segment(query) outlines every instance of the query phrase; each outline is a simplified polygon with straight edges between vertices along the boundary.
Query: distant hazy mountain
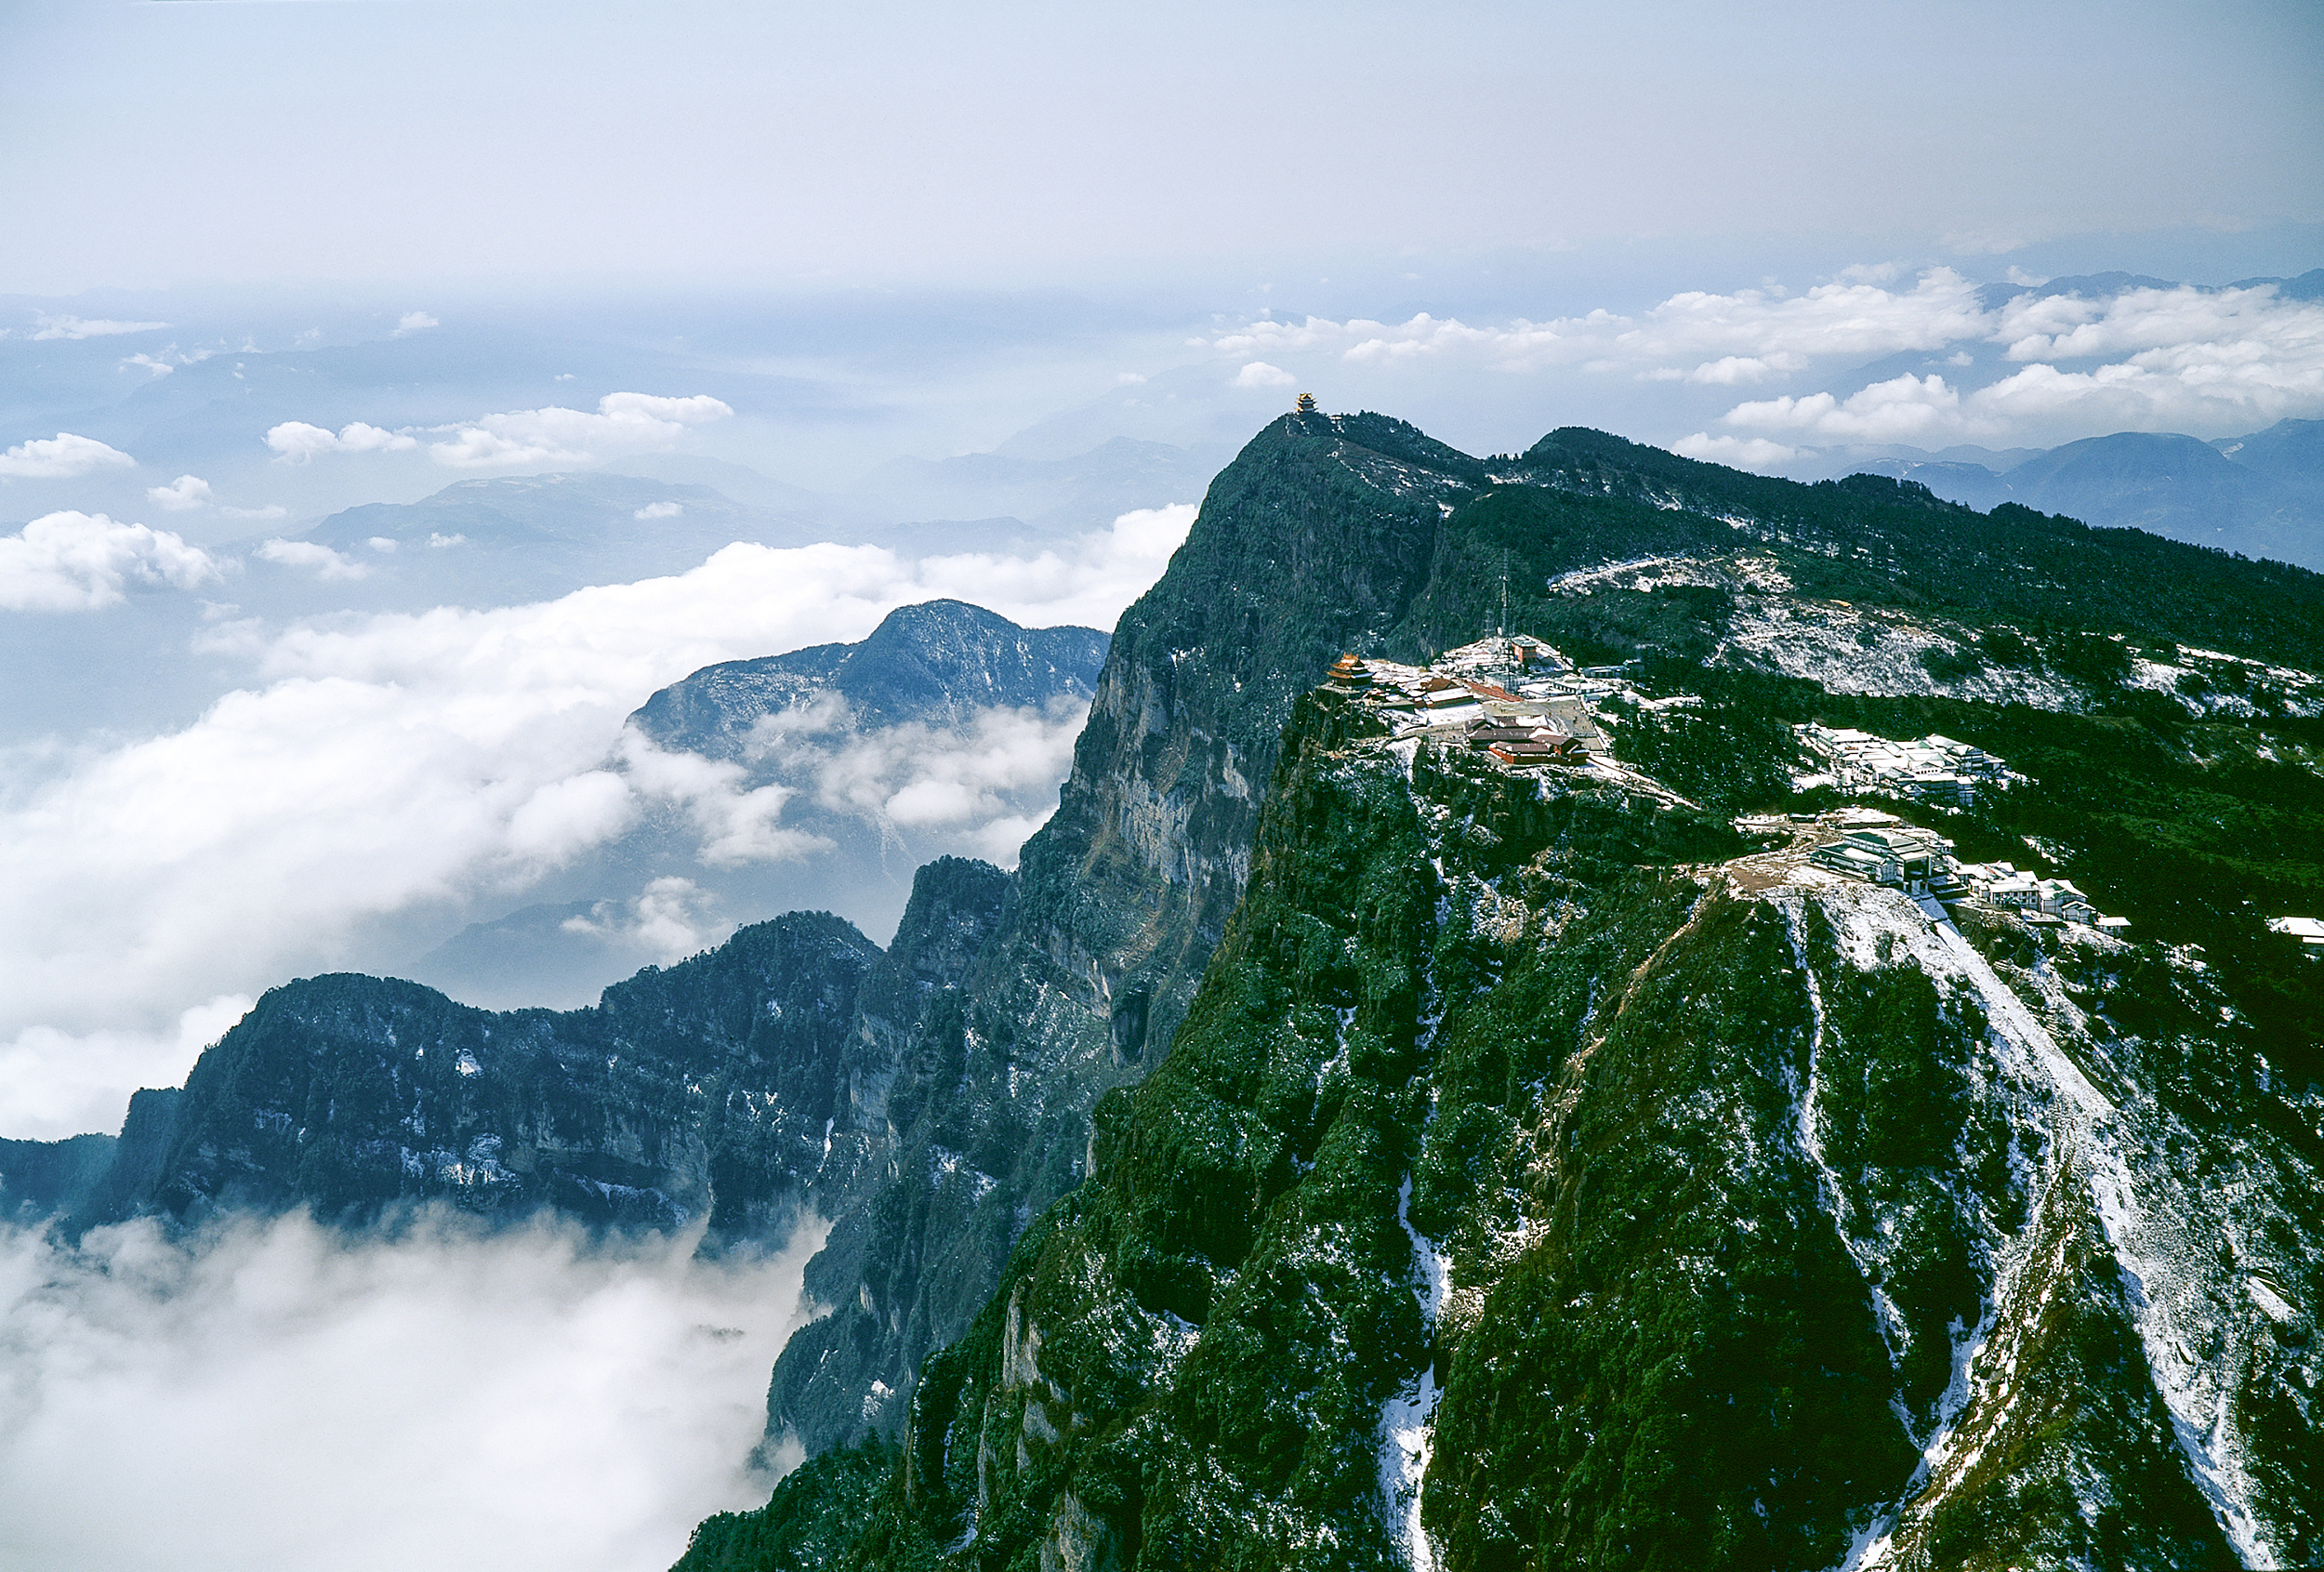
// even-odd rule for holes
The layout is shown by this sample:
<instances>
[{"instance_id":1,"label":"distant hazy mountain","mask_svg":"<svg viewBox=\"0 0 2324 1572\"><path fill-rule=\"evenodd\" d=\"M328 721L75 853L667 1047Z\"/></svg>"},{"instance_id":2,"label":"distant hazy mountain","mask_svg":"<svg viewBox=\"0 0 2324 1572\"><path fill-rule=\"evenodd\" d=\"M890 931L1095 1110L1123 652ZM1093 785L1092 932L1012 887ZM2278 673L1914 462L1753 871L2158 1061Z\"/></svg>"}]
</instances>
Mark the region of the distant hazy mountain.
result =
<instances>
[{"instance_id":1,"label":"distant hazy mountain","mask_svg":"<svg viewBox=\"0 0 2324 1572\"><path fill-rule=\"evenodd\" d=\"M772 480L745 467L694 456L662 456L630 461L625 473L598 471L484 478L458 482L414 503L370 503L342 510L289 537L298 546L328 548L337 561L268 545L271 534L242 542L249 573L239 594L274 614L513 603L555 597L583 587L683 572L736 540L791 547L823 541L881 544L906 555L1010 548L1105 526L1129 510L1197 500L1226 454L1122 438L1063 460L978 453L942 460L904 459L883 467L845 495L826 496Z\"/></svg>"},{"instance_id":2,"label":"distant hazy mountain","mask_svg":"<svg viewBox=\"0 0 2324 1572\"><path fill-rule=\"evenodd\" d=\"M601 988L697 936L705 944L740 923L792 908L829 908L878 937L891 932L909 896L914 868L931 858L969 851L1004 863L1050 810L1109 642L1105 633L1084 627L1024 628L991 612L953 600L899 608L865 640L706 667L657 693L629 719L633 735L618 763L653 807L632 831L557 879L549 899L466 929L415 962L410 973L469 1002L495 1007L586 1003Z\"/></svg>"},{"instance_id":3,"label":"distant hazy mountain","mask_svg":"<svg viewBox=\"0 0 2324 1572\"><path fill-rule=\"evenodd\" d=\"M2117 271L2090 274L2054 277L2036 286L2000 282L1985 285L1979 290L1980 303L1986 310L1997 310L2011 300L2028 295L2038 299L2074 295L2092 299L2106 298L2134 289L2173 290L2188 286L2179 282ZM2273 284L2281 299L2324 299L2324 269L2316 269L2293 277L2251 277L2212 288L2243 289Z\"/></svg>"},{"instance_id":4,"label":"distant hazy mountain","mask_svg":"<svg viewBox=\"0 0 2324 1572\"><path fill-rule=\"evenodd\" d=\"M2210 444L2245 469L2263 474L2289 491L2317 501L2324 501L2324 420L2286 419L2265 430L2248 436L2216 442Z\"/></svg>"},{"instance_id":5,"label":"distant hazy mountain","mask_svg":"<svg viewBox=\"0 0 2324 1572\"><path fill-rule=\"evenodd\" d=\"M504 604L555 597L591 584L615 583L685 571L735 540L798 546L830 536L811 513L746 507L705 485L592 472L473 479L456 483L415 503L370 503L332 514L294 539L330 549L363 574L356 579L342 570L319 571L316 561L270 556L261 541L249 542L251 582L269 596L337 609Z\"/></svg>"},{"instance_id":6,"label":"distant hazy mountain","mask_svg":"<svg viewBox=\"0 0 2324 1572\"><path fill-rule=\"evenodd\" d=\"M911 723L954 728L973 724L976 712L995 707L1037 707L1062 696L1087 698L1107 646L1106 634L1083 627L1026 629L996 614L958 601L941 600L898 609L861 643L825 643L779 655L708 667L655 694L630 720L655 745L717 759L746 758L751 731L760 719L832 695L845 700L858 727L881 728Z\"/></svg>"},{"instance_id":7,"label":"distant hazy mountain","mask_svg":"<svg viewBox=\"0 0 2324 1572\"><path fill-rule=\"evenodd\" d=\"M1997 455L1992 464L1969 461L1951 454L1918 456L1906 450L1891 450L1892 456L1850 463L1847 468L1924 483L1940 497L1986 510L2001 502L2014 502L2106 527L2135 527L2187 542L2324 569L2324 421L2286 419L2262 432L2208 443L2184 434L2124 432L2073 443L2030 456Z\"/></svg>"},{"instance_id":8,"label":"distant hazy mountain","mask_svg":"<svg viewBox=\"0 0 2324 1572\"><path fill-rule=\"evenodd\" d=\"M2065 444L2008 471L2005 478L2014 499L2049 512L2067 514L2093 523L2141 528L2191 542L2278 559L2318 556L2324 539L2301 539L2291 522L2278 516L2286 499L2269 478L2237 464L2197 438L2175 434L2122 432Z\"/></svg>"}]
</instances>

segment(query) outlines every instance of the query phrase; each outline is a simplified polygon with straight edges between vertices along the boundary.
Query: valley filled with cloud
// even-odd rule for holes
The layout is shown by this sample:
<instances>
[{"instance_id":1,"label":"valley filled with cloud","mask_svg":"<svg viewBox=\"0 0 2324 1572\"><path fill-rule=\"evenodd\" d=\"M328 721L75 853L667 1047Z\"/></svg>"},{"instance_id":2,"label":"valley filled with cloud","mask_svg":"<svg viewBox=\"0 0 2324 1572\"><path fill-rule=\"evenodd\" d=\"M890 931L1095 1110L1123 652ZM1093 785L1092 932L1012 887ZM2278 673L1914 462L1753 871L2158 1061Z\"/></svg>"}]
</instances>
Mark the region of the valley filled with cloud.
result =
<instances>
[{"instance_id":1,"label":"valley filled with cloud","mask_svg":"<svg viewBox=\"0 0 2324 1572\"><path fill-rule=\"evenodd\" d=\"M613 1572L667 1562L700 1516L757 1503L789 1457L750 1462L764 1422L764 1372L785 1338L812 1309L800 1301L800 1273L824 1235L811 1221L777 1254L722 1262L693 1259L692 1237L608 1243L546 1221L489 1234L470 1220L424 1213L390 1236L357 1242L298 1215L225 1225L184 1248L146 1222L97 1230L73 1247L0 1224L0 1563L112 1572L165 1565L195 1572L319 1565L351 1572L457 1563Z\"/></svg>"},{"instance_id":2,"label":"valley filled with cloud","mask_svg":"<svg viewBox=\"0 0 2324 1572\"><path fill-rule=\"evenodd\" d=\"M656 803L681 808L711 865L812 858L819 842L785 826L781 792L739 787L739 767L660 752L622 733L622 719L659 687L713 663L865 636L893 607L944 596L971 601L1028 625L1109 626L1184 537L1191 507L1142 511L1032 556L972 552L912 559L878 547L730 545L691 572L485 612L454 609L269 625L232 618L206 625L195 637L246 674L190 724L125 743L11 754L0 803L0 865L18 896L0 917L0 958L13 979L0 1024L0 1130L50 1136L112 1127L134 1085L174 1083L191 1061L178 1025L186 1011L318 970L396 970L418 951L426 923L456 929L478 903L512 903L541 878L617 836ZM962 740L905 735L823 743L812 716L786 724L832 804L945 833L957 851L1006 862L1055 801L1079 715L1000 712ZM103 575L69 579L50 576L86 603L119 590ZM723 927L672 930L677 958L722 938Z\"/></svg>"}]
</instances>

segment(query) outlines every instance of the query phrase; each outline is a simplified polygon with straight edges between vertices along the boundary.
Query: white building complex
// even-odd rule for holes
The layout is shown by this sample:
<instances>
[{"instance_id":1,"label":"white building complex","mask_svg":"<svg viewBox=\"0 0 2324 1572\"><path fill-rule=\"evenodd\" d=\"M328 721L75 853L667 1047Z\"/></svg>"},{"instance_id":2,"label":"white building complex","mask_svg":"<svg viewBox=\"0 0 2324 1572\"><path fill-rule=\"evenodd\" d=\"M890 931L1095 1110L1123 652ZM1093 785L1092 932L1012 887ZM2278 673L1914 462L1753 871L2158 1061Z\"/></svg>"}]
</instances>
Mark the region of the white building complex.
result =
<instances>
[{"instance_id":1,"label":"white building complex","mask_svg":"<svg viewBox=\"0 0 2324 1572\"><path fill-rule=\"evenodd\" d=\"M1973 746L1934 733L1917 741L1898 742L1854 730L1808 723L1795 728L1803 747L1822 764L1830 783L1846 791L1879 791L1891 796L1950 806L1969 806L1979 788L2004 786L2009 775L2002 760Z\"/></svg>"}]
</instances>

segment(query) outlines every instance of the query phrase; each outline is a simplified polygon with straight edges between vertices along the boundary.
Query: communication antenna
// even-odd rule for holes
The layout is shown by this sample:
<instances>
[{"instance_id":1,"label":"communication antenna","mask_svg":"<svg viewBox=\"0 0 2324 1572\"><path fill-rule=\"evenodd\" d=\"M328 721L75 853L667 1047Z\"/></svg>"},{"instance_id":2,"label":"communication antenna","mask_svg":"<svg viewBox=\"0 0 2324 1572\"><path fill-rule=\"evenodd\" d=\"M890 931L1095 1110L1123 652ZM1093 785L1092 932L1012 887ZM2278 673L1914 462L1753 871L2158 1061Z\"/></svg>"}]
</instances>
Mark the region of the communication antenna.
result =
<instances>
[{"instance_id":1,"label":"communication antenna","mask_svg":"<svg viewBox=\"0 0 2324 1572\"><path fill-rule=\"evenodd\" d=\"M1508 581L1509 561L1508 552L1505 548L1500 591L1500 614L1499 635L1503 642L1507 642L1508 600Z\"/></svg>"}]
</instances>

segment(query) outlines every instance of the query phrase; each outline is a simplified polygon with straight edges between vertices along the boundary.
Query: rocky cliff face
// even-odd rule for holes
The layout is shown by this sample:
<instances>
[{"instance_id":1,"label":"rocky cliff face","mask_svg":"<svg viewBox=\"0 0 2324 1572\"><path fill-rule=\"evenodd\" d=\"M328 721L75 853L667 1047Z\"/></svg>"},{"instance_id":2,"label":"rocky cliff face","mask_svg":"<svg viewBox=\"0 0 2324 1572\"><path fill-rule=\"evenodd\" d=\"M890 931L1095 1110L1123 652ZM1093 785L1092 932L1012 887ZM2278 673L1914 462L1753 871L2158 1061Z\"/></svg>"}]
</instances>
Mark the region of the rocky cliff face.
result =
<instances>
[{"instance_id":1,"label":"rocky cliff face","mask_svg":"<svg viewBox=\"0 0 2324 1572\"><path fill-rule=\"evenodd\" d=\"M405 1206L439 1201L484 1215L515 1216L547 1206L606 1227L678 1229L706 1215L716 1242L767 1235L821 1187L843 1186L863 1148L831 1140L858 990L883 958L861 934L829 916L797 914L745 931L720 950L609 989L599 1008L570 1012L476 1011L414 984L356 975L322 976L273 989L197 1063L181 1093L141 1094L115 1151L112 1171L73 1218L77 1227L156 1209L190 1226L226 1209L310 1207L326 1219L362 1226Z\"/></svg>"},{"instance_id":2,"label":"rocky cliff face","mask_svg":"<svg viewBox=\"0 0 2324 1572\"><path fill-rule=\"evenodd\" d=\"M777 1364L770 1401L771 1431L797 1433L812 1451L899 1424L921 1360L968 1328L1024 1226L1085 1175L1091 1110L1106 1090L1138 1079L1174 1034L1195 984L1245 885L1259 808L1292 699L1339 651L1395 625L1425 576L1437 522L1483 475L1476 463L1383 416L1289 416L1267 428L1214 483L1192 533L1162 581L1126 614L1115 633L1058 812L1024 848L1007 916L945 1010L930 1011L902 1051L884 1113L892 1135L888 1184L843 1215L808 1276L809 1291L838 1310L796 1335Z\"/></svg>"}]
</instances>

